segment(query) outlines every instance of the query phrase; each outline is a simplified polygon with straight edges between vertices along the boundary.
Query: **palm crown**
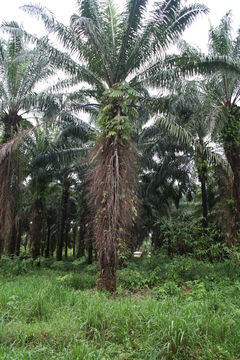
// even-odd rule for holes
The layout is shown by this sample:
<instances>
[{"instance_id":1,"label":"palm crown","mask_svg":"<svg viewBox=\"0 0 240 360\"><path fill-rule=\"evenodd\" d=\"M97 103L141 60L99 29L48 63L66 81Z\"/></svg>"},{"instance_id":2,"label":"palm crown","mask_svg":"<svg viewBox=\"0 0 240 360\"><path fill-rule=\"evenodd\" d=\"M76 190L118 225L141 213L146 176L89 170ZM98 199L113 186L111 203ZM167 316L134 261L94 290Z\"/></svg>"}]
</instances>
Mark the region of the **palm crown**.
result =
<instances>
[{"instance_id":1,"label":"palm crown","mask_svg":"<svg viewBox=\"0 0 240 360\"><path fill-rule=\"evenodd\" d=\"M51 65L48 64L48 60L40 55L37 48L30 50L27 49L21 36L17 35L13 35L7 43L3 40L0 41L0 69L1 73L0 88L0 120L4 126L4 134L5 140L10 139L17 130L23 120L22 115L27 112L35 110L41 96L36 94L36 85L41 81L53 75L54 71Z\"/></svg>"},{"instance_id":2,"label":"palm crown","mask_svg":"<svg viewBox=\"0 0 240 360\"><path fill-rule=\"evenodd\" d=\"M41 18L50 33L55 33L68 52L68 54L59 51L53 47L43 38L41 42L42 46L49 49L54 64L71 72L74 76L69 81L69 85L83 81L93 86L96 91L95 95L99 97L106 88L110 88L115 84L128 80L131 85L142 84L142 79L147 79L148 75L147 69L157 63L159 59L172 43L178 39L186 28L190 25L199 13L206 13L207 9L203 5L196 4L186 7L182 7L182 0L161 1L156 3L150 13L146 16L149 1L143 0L135 0L127 1L123 12L118 12L113 1L109 0L100 5L97 0L77 0L78 12L71 17L70 27L65 26L57 21L51 12L44 8L34 5L24 5L24 10ZM14 27L9 24L8 29L12 31Z\"/></svg>"}]
</instances>

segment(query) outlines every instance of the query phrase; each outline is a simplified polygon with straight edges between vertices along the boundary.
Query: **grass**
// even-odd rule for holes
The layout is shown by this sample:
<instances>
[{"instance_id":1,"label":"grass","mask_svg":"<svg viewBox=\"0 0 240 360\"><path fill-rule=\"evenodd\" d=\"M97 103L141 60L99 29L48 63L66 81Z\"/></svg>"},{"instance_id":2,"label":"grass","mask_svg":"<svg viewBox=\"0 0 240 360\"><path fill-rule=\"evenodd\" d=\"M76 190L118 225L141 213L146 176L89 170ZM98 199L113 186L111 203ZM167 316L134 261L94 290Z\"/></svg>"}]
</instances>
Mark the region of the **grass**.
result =
<instances>
[{"instance_id":1,"label":"grass","mask_svg":"<svg viewBox=\"0 0 240 360\"><path fill-rule=\"evenodd\" d=\"M34 262L3 259L0 269L0 359L60 359L114 359L118 360L137 359L175 359L179 360L194 359L227 359L231 360L240 359L240 267L230 260L213 264L201 262L188 258L177 258L172 261L161 255L150 259L139 259L129 262L126 267L119 271L118 291L115 296L95 291L95 283L97 276L96 265L87 266L80 261L56 263L52 261L39 260L41 264Z\"/></svg>"}]
</instances>

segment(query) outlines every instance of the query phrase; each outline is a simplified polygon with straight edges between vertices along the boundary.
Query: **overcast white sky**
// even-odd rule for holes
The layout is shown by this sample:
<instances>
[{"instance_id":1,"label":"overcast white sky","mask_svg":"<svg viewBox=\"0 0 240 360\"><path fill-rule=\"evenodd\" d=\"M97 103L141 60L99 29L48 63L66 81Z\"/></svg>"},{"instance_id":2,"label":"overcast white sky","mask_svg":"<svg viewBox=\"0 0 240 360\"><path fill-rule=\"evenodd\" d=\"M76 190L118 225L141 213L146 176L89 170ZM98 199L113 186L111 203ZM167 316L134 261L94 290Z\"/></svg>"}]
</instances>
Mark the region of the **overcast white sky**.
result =
<instances>
[{"instance_id":1,"label":"overcast white sky","mask_svg":"<svg viewBox=\"0 0 240 360\"><path fill-rule=\"evenodd\" d=\"M197 1L204 4L210 9L209 15L199 17L193 25L187 30L186 30L184 38L189 42L200 47L203 51L207 49L207 44L209 24L217 25L222 16L229 10L231 9L233 13L233 27L235 31L240 24L240 0L201 0ZM0 23L4 20L16 20L24 25L27 30L36 33L41 33L43 28L38 20L32 18L19 9L20 6L30 2L26 0L0 0ZM66 24L68 24L70 16L75 12L76 6L75 8L76 0L39 0L35 2L45 6L46 6L55 14L58 20ZM188 3L198 2L195 0L184 0ZM116 3L122 4L122 0L115 0ZM31 2L35 3L34 0Z\"/></svg>"}]
</instances>

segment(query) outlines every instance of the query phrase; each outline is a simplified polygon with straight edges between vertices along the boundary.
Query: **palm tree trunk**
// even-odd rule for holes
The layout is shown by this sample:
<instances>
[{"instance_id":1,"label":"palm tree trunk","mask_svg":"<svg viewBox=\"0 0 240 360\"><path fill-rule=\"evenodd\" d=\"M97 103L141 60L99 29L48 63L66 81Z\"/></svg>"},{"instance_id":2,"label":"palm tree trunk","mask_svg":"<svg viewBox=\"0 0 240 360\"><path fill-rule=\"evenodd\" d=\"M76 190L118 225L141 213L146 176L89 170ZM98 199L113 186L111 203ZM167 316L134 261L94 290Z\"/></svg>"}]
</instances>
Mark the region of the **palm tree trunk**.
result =
<instances>
[{"instance_id":1,"label":"palm tree trunk","mask_svg":"<svg viewBox=\"0 0 240 360\"><path fill-rule=\"evenodd\" d=\"M130 141L123 140L118 137L111 137L99 142L96 147L92 157L93 168L89 180L90 187L89 190L89 205L94 217L92 226L94 242L97 250L100 269L100 277L98 283L98 288L112 292L116 290L116 273L119 261L119 254L125 251L127 242L127 238L131 239L131 228L133 216L134 198L133 186L135 186L135 172L134 168L135 160Z\"/></svg>"},{"instance_id":2,"label":"palm tree trunk","mask_svg":"<svg viewBox=\"0 0 240 360\"><path fill-rule=\"evenodd\" d=\"M43 234L43 207L42 203L40 199L38 199L34 201L32 212L33 210L32 229L32 255L33 259L35 259L40 256L41 247L41 243Z\"/></svg>"},{"instance_id":3,"label":"palm tree trunk","mask_svg":"<svg viewBox=\"0 0 240 360\"><path fill-rule=\"evenodd\" d=\"M50 244L50 253L52 258L54 255L54 253L57 247L57 238L56 234L52 234Z\"/></svg>"},{"instance_id":4,"label":"palm tree trunk","mask_svg":"<svg viewBox=\"0 0 240 360\"><path fill-rule=\"evenodd\" d=\"M232 231L229 239L228 240L228 244L230 247L236 244L240 245L240 149L233 148L231 149L225 149L225 153L228 161L231 167L233 173L232 194L233 203L232 208L233 218L232 227Z\"/></svg>"},{"instance_id":5,"label":"palm tree trunk","mask_svg":"<svg viewBox=\"0 0 240 360\"><path fill-rule=\"evenodd\" d=\"M69 241L69 237L70 223L69 219L66 220L65 229L65 233L64 237L65 245L65 258L69 257L68 256L68 251ZM67 216L68 218L68 215Z\"/></svg>"},{"instance_id":6,"label":"palm tree trunk","mask_svg":"<svg viewBox=\"0 0 240 360\"><path fill-rule=\"evenodd\" d=\"M11 226L12 219L11 202L11 198L10 183L12 171L12 160L9 154L9 157L7 157L1 162L0 167L0 258L6 244L6 240L9 236L9 229Z\"/></svg>"},{"instance_id":7,"label":"palm tree trunk","mask_svg":"<svg viewBox=\"0 0 240 360\"><path fill-rule=\"evenodd\" d=\"M240 119L240 108L236 105L232 107L228 107L228 118L222 131L222 137L224 145L224 149L227 160L231 168L233 175L233 179L231 191L232 203L231 207L232 215L231 233L227 240L227 243L230 247L236 244L239 246L240 244L240 147L239 145L240 127L239 123Z\"/></svg>"},{"instance_id":8,"label":"palm tree trunk","mask_svg":"<svg viewBox=\"0 0 240 360\"><path fill-rule=\"evenodd\" d=\"M16 251L17 235L16 219L12 219L11 223L10 228L8 239L7 250L6 248L8 256L12 256L14 255Z\"/></svg>"},{"instance_id":9,"label":"palm tree trunk","mask_svg":"<svg viewBox=\"0 0 240 360\"><path fill-rule=\"evenodd\" d=\"M16 226L18 198L20 191L19 183L20 179L20 170L18 158L11 150L10 152L1 163L0 178L0 208L3 210L0 210L0 257L1 255L1 249L3 250L4 244L6 247L6 251L8 255L15 255L17 236L17 226ZM9 110L9 113L6 113L2 120L4 125L3 137L0 145L2 145L11 140L18 131L19 123L22 120L21 116L18 116L16 111ZM11 188L13 183L14 190ZM11 181L14 177L14 182ZM6 244L3 243L6 239Z\"/></svg>"},{"instance_id":10,"label":"palm tree trunk","mask_svg":"<svg viewBox=\"0 0 240 360\"><path fill-rule=\"evenodd\" d=\"M72 238L73 242L73 257L75 257L76 253L76 239L77 231L77 227L75 224L72 231L73 233L73 240Z\"/></svg>"},{"instance_id":11,"label":"palm tree trunk","mask_svg":"<svg viewBox=\"0 0 240 360\"><path fill-rule=\"evenodd\" d=\"M202 210L202 225L203 233L207 233L206 232L208 225L208 213L207 192L206 186L207 176L207 167L208 169L207 163L207 159L205 151L204 153L204 148L203 141L201 138L199 141L201 148L197 149L196 158L196 165L198 173L198 178L200 182L201 186L201 190Z\"/></svg>"},{"instance_id":12,"label":"palm tree trunk","mask_svg":"<svg viewBox=\"0 0 240 360\"><path fill-rule=\"evenodd\" d=\"M0 236L0 260L1 260L3 249L4 240L1 236L1 233Z\"/></svg>"},{"instance_id":13,"label":"palm tree trunk","mask_svg":"<svg viewBox=\"0 0 240 360\"><path fill-rule=\"evenodd\" d=\"M22 221L20 220L19 219L18 224L17 240L16 247L16 255L19 256L20 254L20 250L22 238Z\"/></svg>"},{"instance_id":14,"label":"palm tree trunk","mask_svg":"<svg viewBox=\"0 0 240 360\"><path fill-rule=\"evenodd\" d=\"M240 245L240 160L237 167L233 173L234 175L233 183L233 187L232 191L234 202L234 220L233 239L233 245L234 243L234 242L239 245ZM240 158L240 152L238 158L239 160Z\"/></svg>"},{"instance_id":15,"label":"palm tree trunk","mask_svg":"<svg viewBox=\"0 0 240 360\"><path fill-rule=\"evenodd\" d=\"M48 218L47 221L47 233L46 246L45 257L48 258L49 258L50 252L50 245L51 229L51 222Z\"/></svg>"},{"instance_id":16,"label":"palm tree trunk","mask_svg":"<svg viewBox=\"0 0 240 360\"><path fill-rule=\"evenodd\" d=\"M78 244L77 257L79 258L84 256L85 250L85 243L84 239L86 231L85 222L85 218L82 211L80 217L80 223L78 237Z\"/></svg>"},{"instance_id":17,"label":"palm tree trunk","mask_svg":"<svg viewBox=\"0 0 240 360\"><path fill-rule=\"evenodd\" d=\"M46 230L46 225L44 220L44 222L42 232L41 250L41 257L44 257L44 254L46 246L47 235Z\"/></svg>"},{"instance_id":18,"label":"palm tree trunk","mask_svg":"<svg viewBox=\"0 0 240 360\"><path fill-rule=\"evenodd\" d=\"M208 219L207 221L208 213L207 195L206 186L206 181L204 176L203 176L200 181L201 181L201 188L202 206L202 223L203 231L205 232L208 226Z\"/></svg>"},{"instance_id":19,"label":"palm tree trunk","mask_svg":"<svg viewBox=\"0 0 240 360\"><path fill-rule=\"evenodd\" d=\"M93 247L92 240L93 239L89 238L88 243L88 257L87 262L89 265L92 264L93 260Z\"/></svg>"},{"instance_id":20,"label":"palm tree trunk","mask_svg":"<svg viewBox=\"0 0 240 360\"><path fill-rule=\"evenodd\" d=\"M61 205L60 224L60 228L58 241L57 252L57 261L61 261L62 259L62 250L64 245L64 241L65 229L67 217L67 211L69 196L70 180L66 177L64 177L63 182L62 194L61 201Z\"/></svg>"}]
</instances>

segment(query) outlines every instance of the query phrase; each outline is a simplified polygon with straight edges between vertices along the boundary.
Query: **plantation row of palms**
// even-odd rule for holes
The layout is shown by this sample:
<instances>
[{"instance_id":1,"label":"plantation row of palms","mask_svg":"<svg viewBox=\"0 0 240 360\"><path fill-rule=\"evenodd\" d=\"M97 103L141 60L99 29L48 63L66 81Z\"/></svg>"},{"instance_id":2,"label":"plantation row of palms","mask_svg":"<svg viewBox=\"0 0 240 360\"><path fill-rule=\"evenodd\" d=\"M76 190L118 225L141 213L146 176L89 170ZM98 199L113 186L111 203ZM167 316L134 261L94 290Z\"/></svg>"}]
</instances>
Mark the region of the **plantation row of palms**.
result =
<instances>
[{"instance_id":1,"label":"plantation row of palms","mask_svg":"<svg viewBox=\"0 0 240 360\"><path fill-rule=\"evenodd\" d=\"M201 199L201 215L196 215L206 239L212 226L217 223L228 246L239 245L240 205L240 112L238 103L240 95L240 34L233 40L231 34L231 13L226 14L218 27L209 31L209 54L205 55L180 40L184 30L189 27L198 15L207 13L208 9L199 4L185 6L178 0L156 2L149 12L148 0L127 0L123 12L118 11L113 1L82 0L77 2L78 12L71 17L69 26L62 25L49 10L36 5L26 5L23 10L43 21L49 36L54 35L55 44L46 36L40 38L28 33L15 22L3 23L2 30L8 34L8 41L1 40L0 63L1 123L0 180L0 254L19 255L21 247L31 248L33 257L56 255L58 261L62 259L63 247L66 258L71 247L74 256L82 256L87 252L91 263L94 249L100 268L99 289L116 290L116 269L141 243L151 233L153 242L158 247L160 236L157 226L159 220L171 214L173 207L179 208L181 201L194 199L197 208L197 196ZM168 55L173 44L178 45L179 55ZM56 81L62 71L64 77ZM83 121L87 112L89 121ZM220 220L228 215L226 222ZM58 42L64 50L60 52Z\"/></svg>"}]
</instances>

